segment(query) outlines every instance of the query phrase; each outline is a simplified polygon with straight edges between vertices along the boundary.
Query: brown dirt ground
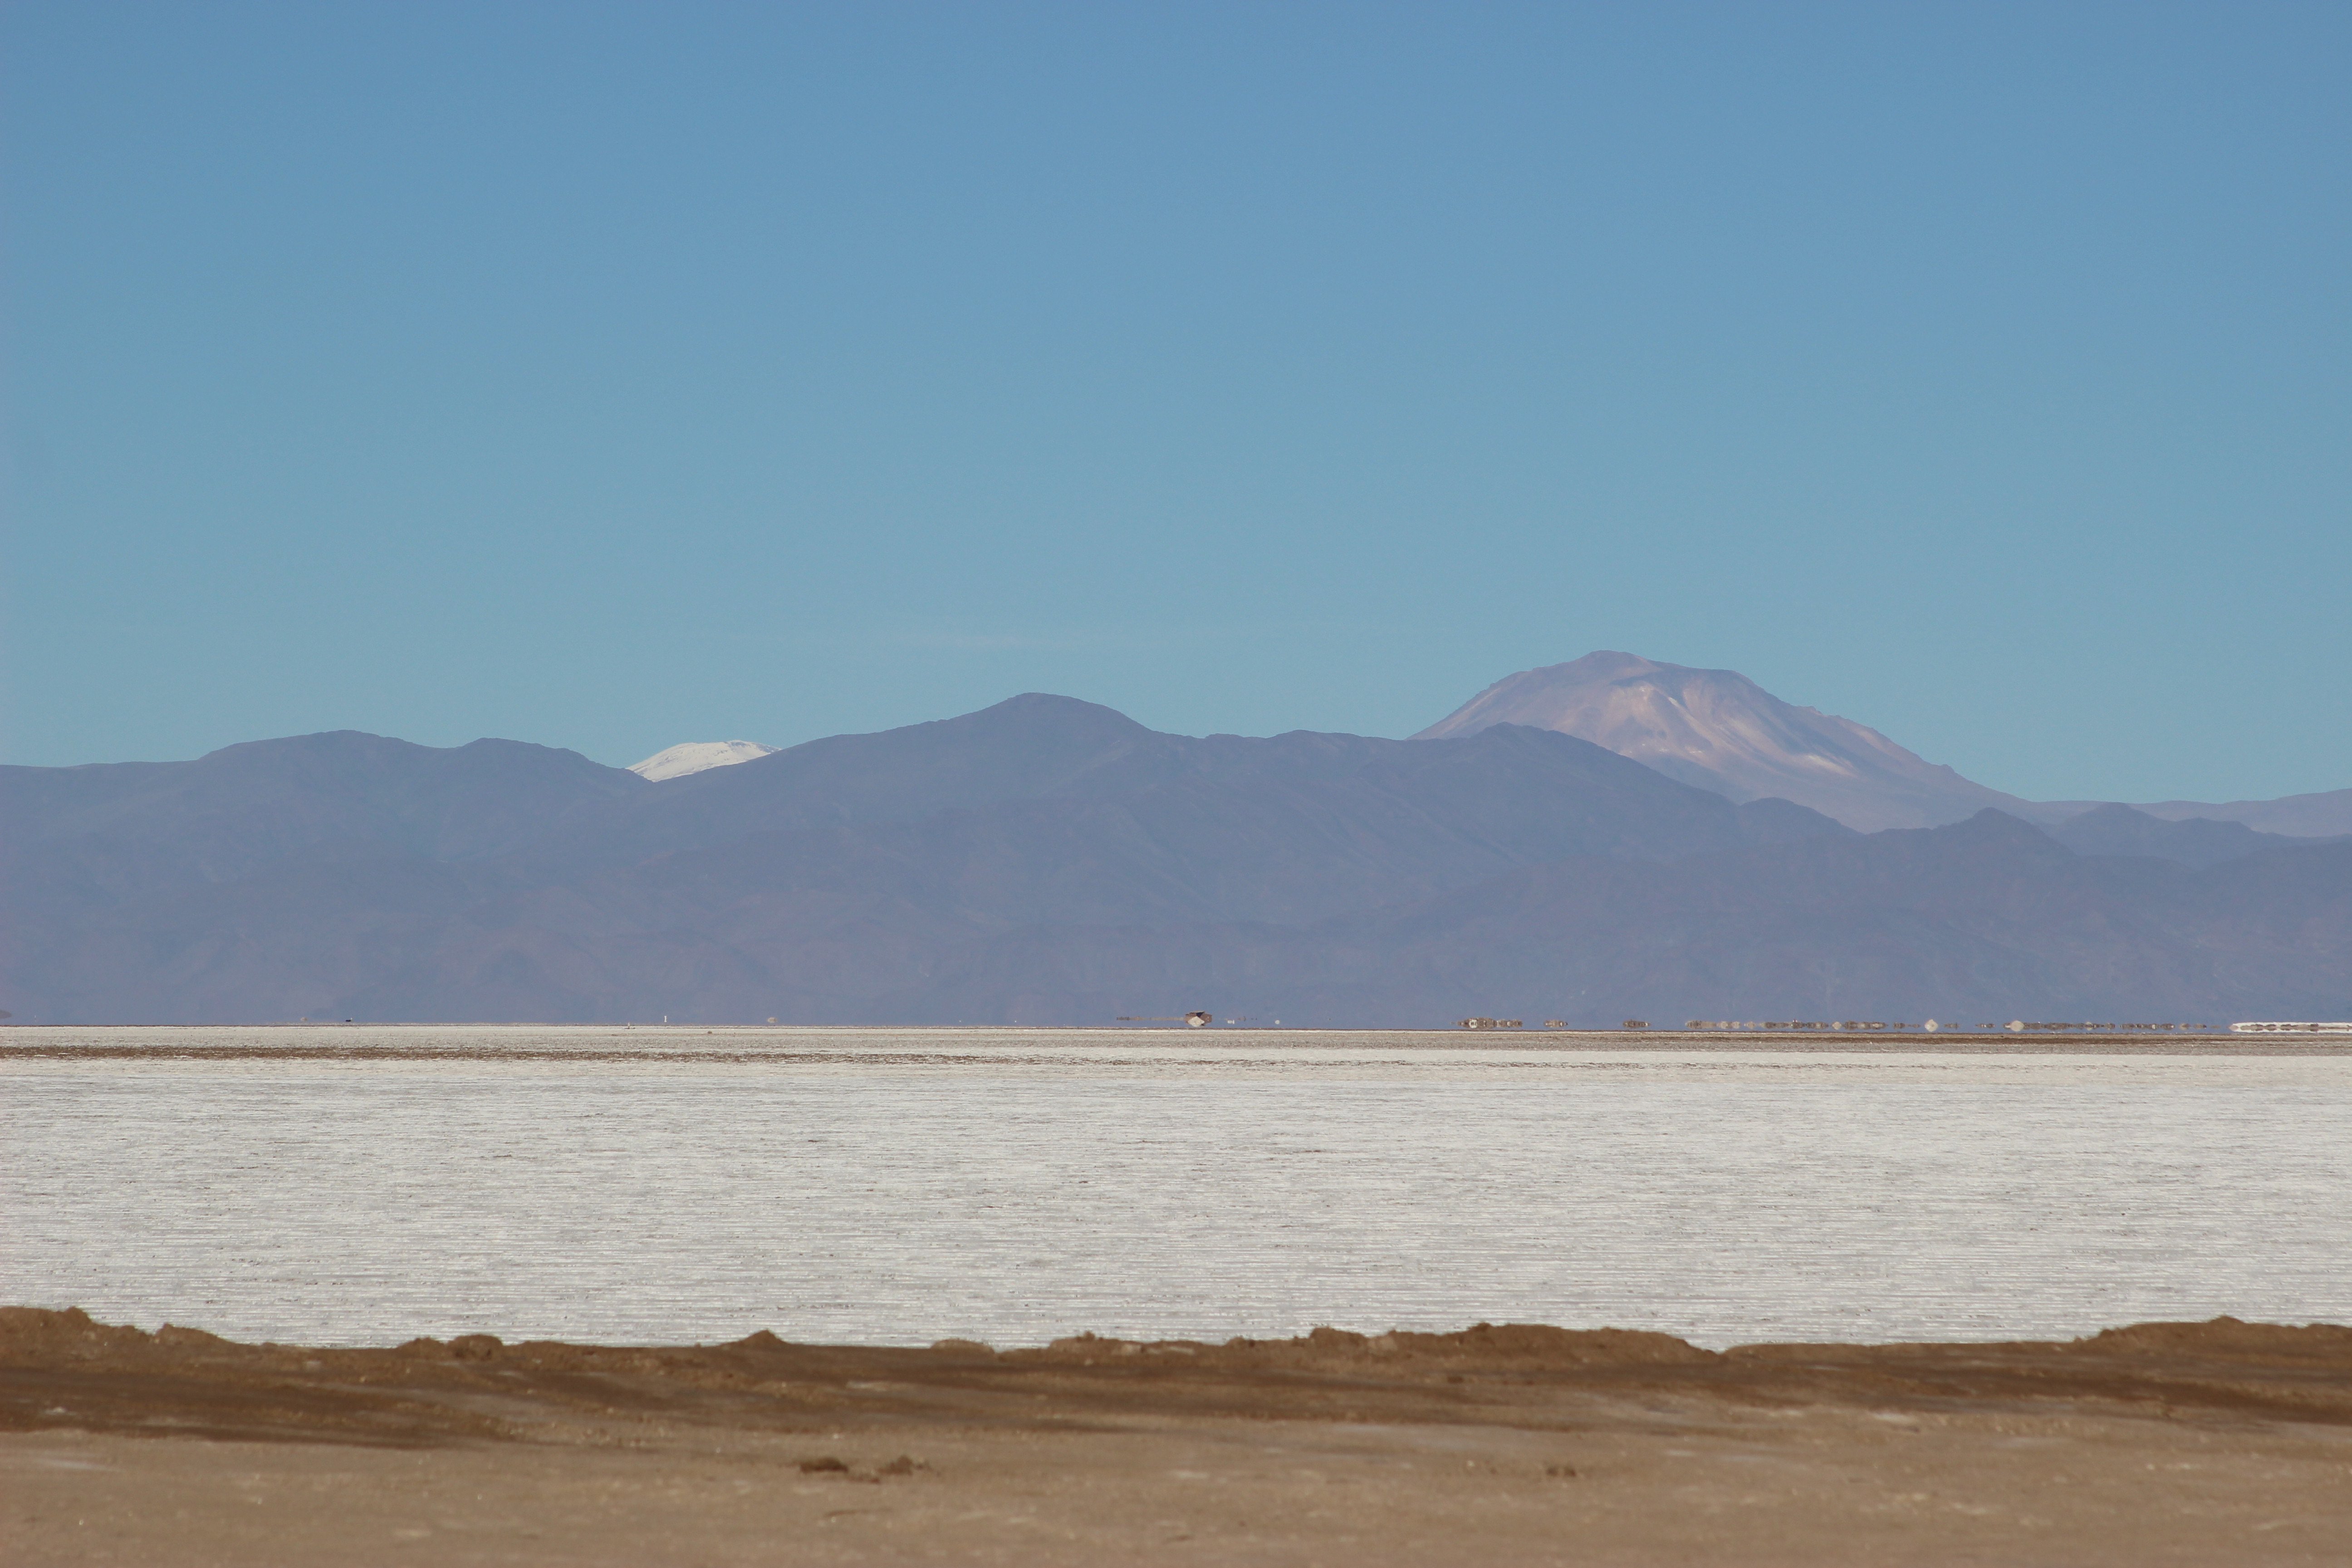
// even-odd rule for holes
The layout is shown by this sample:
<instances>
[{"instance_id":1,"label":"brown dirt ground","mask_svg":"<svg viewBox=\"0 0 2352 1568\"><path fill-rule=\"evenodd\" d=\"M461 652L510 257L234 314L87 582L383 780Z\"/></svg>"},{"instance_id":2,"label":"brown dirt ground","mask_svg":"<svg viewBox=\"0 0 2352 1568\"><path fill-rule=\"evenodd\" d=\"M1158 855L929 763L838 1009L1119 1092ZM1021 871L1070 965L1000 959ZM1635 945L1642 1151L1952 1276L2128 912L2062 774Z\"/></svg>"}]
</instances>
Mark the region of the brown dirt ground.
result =
<instances>
[{"instance_id":1,"label":"brown dirt ground","mask_svg":"<svg viewBox=\"0 0 2352 1568\"><path fill-rule=\"evenodd\" d=\"M1292 1341L1144 1344L1084 1338L1005 1353L952 1341L926 1350L795 1346L764 1334L717 1347L627 1349L468 1338L369 1351L238 1345L192 1330L107 1328L79 1313L0 1308L0 1542L10 1564L751 1564L782 1563L2342 1564L2352 1561L2352 1328L2147 1324L2066 1343L1748 1346L1717 1354L1661 1335L1485 1325L1454 1335L1316 1333Z\"/></svg>"}]
</instances>

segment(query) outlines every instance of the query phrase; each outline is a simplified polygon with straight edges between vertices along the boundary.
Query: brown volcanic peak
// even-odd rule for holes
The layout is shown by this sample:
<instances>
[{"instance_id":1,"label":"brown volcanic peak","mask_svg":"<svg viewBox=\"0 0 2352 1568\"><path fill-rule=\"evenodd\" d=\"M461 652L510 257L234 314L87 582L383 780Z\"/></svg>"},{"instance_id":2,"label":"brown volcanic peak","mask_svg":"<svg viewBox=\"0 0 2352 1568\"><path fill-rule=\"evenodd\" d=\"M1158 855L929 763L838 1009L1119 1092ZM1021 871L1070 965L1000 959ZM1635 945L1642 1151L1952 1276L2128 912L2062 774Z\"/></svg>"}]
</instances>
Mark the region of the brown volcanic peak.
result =
<instances>
[{"instance_id":1,"label":"brown volcanic peak","mask_svg":"<svg viewBox=\"0 0 2352 1568\"><path fill-rule=\"evenodd\" d=\"M1921 758L1863 724L1781 700L1735 671L1695 668L1604 650L1565 664L1523 671L1497 682L1414 739L1457 738L1507 722L1576 735L1674 777L1742 802L1774 797L1796 801L1861 831L1936 826L1964 819L1990 805L2013 810L2024 804Z\"/></svg>"}]
</instances>

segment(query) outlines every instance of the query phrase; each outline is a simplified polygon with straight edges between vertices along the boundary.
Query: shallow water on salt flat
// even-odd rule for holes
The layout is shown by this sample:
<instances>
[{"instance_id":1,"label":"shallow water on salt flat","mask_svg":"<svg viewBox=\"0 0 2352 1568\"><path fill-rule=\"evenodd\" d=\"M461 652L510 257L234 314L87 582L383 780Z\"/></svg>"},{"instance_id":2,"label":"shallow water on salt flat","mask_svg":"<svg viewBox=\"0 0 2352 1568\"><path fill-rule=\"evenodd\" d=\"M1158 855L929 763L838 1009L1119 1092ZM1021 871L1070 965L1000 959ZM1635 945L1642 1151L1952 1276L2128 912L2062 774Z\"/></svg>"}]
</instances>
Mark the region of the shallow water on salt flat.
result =
<instances>
[{"instance_id":1,"label":"shallow water on salt flat","mask_svg":"<svg viewBox=\"0 0 2352 1568\"><path fill-rule=\"evenodd\" d=\"M1276 1032L359 1027L315 1029L12 1029L0 1036L0 1299L153 1327L168 1320L244 1339L360 1344L469 1331L614 1342L718 1341L763 1328L798 1341L915 1344L951 1335L1019 1345L1081 1331L1149 1338L1294 1334L1314 1324L1446 1330L1482 1320L1658 1329L1704 1342L2064 1337L2146 1319L2352 1320L2352 1055L1609 1048L1606 1041Z\"/></svg>"}]
</instances>

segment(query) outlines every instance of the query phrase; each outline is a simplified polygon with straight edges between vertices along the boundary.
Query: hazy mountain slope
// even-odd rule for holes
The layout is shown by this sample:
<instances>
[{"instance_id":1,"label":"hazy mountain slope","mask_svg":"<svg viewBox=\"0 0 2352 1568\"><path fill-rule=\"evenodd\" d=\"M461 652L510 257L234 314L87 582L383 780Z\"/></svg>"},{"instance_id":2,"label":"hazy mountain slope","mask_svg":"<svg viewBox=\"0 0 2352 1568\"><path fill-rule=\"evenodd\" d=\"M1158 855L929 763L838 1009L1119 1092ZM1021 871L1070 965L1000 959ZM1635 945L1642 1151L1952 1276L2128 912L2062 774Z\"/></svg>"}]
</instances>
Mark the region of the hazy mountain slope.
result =
<instances>
[{"instance_id":1,"label":"hazy mountain slope","mask_svg":"<svg viewBox=\"0 0 2352 1568\"><path fill-rule=\"evenodd\" d=\"M1557 1006L1670 1018L1954 1018L2092 1016L2148 1019L2216 1005L2210 987L2147 911L2185 892L2192 872L2163 861L2095 862L2077 858L2024 823L1991 812L1963 824L1698 858L1638 879L1618 877L1613 867L1582 862L1529 870L1444 898L1413 917L1398 973L1439 972L1496 994L1494 1005L1532 1005L1547 991L1566 991Z\"/></svg>"},{"instance_id":2,"label":"hazy mountain slope","mask_svg":"<svg viewBox=\"0 0 2352 1568\"><path fill-rule=\"evenodd\" d=\"M1708 855L1663 867L1583 859L1526 869L1401 909L1386 909L1317 927L1024 928L961 945L942 956L929 987L888 999L895 1013L930 1019L1016 1016L1038 1022L1075 1022L1101 1012L1206 1006L1302 1024L1354 1025L1484 1014L1605 1026L1630 1016L1678 1026L1686 1018L1849 1018L1997 1025L2009 1019L2228 1022L2240 1016L2352 1016L2352 847L2266 852L2200 871L2163 860L2078 858L2019 821L1990 814L1962 825Z\"/></svg>"},{"instance_id":3,"label":"hazy mountain slope","mask_svg":"<svg viewBox=\"0 0 2352 1568\"><path fill-rule=\"evenodd\" d=\"M1573 855L1660 860L1758 841L1737 808L1571 738L1507 727L1441 746L1303 733L1247 742L1220 737L1155 782L1119 791L1094 779L1055 795L902 819L761 831L599 872L601 897L684 899L695 909L751 910L804 893L854 908L888 900L989 930L1032 921L1100 923L1178 920L1300 922L1423 897L1518 867ZM1836 825L1784 805L1783 811L1834 834ZM1775 819L1767 837L1803 825Z\"/></svg>"},{"instance_id":4,"label":"hazy mountain slope","mask_svg":"<svg viewBox=\"0 0 2352 1568\"><path fill-rule=\"evenodd\" d=\"M1297 792L1334 787L1357 802L1351 832L1370 831L1368 812L1392 823L1375 835L1441 834L1465 842L1491 842L1496 865L1567 853L1671 856L1743 838L1739 821L1701 793L1575 738L1522 731L1473 746L1432 749L1413 742L1299 731L1269 738L1173 736L1152 731L1108 709L1070 699L1032 693L954 720L814 742L751 762L655 785L599 818L579 820L534 847L531 858L548 873L635 863L655 855L731 842L751 834L907 821L1023 800L1129 798L1154 789L1225 787L1265 805Z\"/></svg>"},{"instance_id":5,"label":"hazy mountain slope","mask_svg":"<svg viewBox=\"0 0 2352 1568\"><path fill-rule=\"evenodd\" d=\"M2326 840L2299 838L2259 832L2240 822L2195 817L2168 822L2126 805L2109 804L2069 818L2045 829L2055 839L2081 855L2154 856L2200 868L2268 849L2308 847Z\"/></svg>"},{"instance_id":6,"label":"hazy mountain slope","mask_svg":"<svg viewBox=\"0 0 2352 1568\"><path fill-rule=\"evenodd\" d=\"M0 994L20 1016L134 1021L267 1018L325 1013L358 981L394 962L404 944L442 926L484 878L460 874L650 786L635 775L557 749L494 739L439 749L351 731L234 745L189 762L0 770Z\"/></svg>"},{"instance_id":7,"label":"hazy mountain slope","mask_svg":"<svg viewBox=\"0 0 2352 1568\"><path fill-rule=\"evenodd\" d=\"M1066 793L1088 776L1143 783L1175 774L1185 738L1160 735L1107 708L1067 699L1030 693L958 718L871 733L827 737L745 763L659 783L614 814L551 837L536 859L554 870L573 863L631 864L655 854L725 842L752 833L904 819Z\"/></svg>"},{"instance_id":8,"label":"hazy mountain slope","mask_svg":"<svg viewBox=\"0 0 2352 1568\"><path fill-rule=\"evenodd\" d=\"M635 776L564 751L496 739L441 750L350 731L234 745L191 762L57 768L0 767L0 884L14 902L36 896L106 897L176 883L233 881L276 859L329 846L381 846L438 861L475 860L499 856L646 787Z\"/></svg>"},{"instance_id":9,"label":"hazy mountain slope","mask_svg":"<svg viewBox=\"0 0 2352 1568\"><path fill-rule=\"evenodd\" d=\"M2295 837L2333 837L2352 834L2352 788L2287 796L2267 801L2242 801L2216 804L2174 801L2141 805L2136 808L2147 815L2170 821L2194 817L2239 822L2262 832Z\"/></svg>"},{"instance_id":10,"label":"hazy mountain slope","mask_svg":"<svg viewBox=\"0 0 2352 1568\"><path fill-rule=\"evenodd\" d=\"M1663 664L1624 653L1597 652L1570 663L1520 672L1497 682L1414 739L1454 738L1496 723L1518 723L1577 735L1677 778L1742 801L1774 795L1800 803L1862 831L1927 826L1962 819L1985 807L2024 805L1921 759L1863 724L1783 702L1738 673Z\"/></svg>"}]
</instances>

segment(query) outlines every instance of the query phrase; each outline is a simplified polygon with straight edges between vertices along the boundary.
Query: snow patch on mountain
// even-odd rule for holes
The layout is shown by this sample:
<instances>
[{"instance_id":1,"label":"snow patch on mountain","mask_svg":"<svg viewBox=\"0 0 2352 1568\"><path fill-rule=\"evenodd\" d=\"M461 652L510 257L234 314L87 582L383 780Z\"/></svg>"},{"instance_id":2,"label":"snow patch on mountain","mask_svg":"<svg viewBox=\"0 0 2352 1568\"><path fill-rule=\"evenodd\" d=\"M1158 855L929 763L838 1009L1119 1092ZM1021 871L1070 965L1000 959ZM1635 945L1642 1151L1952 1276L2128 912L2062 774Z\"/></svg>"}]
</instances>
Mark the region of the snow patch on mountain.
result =
<instances>
[{"instance_id":1,"label":"snow patch on mountain","mask_svg":"<svg viewBox=\"0 0 2352 1568\"><path fill-rule=\"evenodd\" d=\"M780 748L740 740L721 742L688 742L671 746L631 766L628 770L653 783L755 760L776 752Z\"/></svg>"}]
</instances>

